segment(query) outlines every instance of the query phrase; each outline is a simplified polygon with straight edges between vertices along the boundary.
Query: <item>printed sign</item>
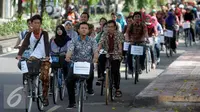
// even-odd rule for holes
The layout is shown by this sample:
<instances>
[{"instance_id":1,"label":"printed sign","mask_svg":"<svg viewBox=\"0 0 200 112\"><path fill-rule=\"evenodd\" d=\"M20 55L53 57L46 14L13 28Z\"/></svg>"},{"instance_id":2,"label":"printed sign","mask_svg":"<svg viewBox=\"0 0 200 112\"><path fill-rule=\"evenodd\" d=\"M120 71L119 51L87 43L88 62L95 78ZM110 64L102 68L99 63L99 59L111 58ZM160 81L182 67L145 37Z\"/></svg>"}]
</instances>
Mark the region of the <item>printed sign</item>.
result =
<instances>
[{"instance_id":1,"label":"printed sign","mask_svg":"<svg viewBox=\"0 0 200 112\"><path fill-rule=\"evenodd\" d=\"M185 22L184 24L183 22L183 29L187 29L190 28L190 23L189 22Z\"/></svg>"},{"instance_id":2,"label":"printed sign","mask_svg":"<svg viewBox=\"0 0 200 112\"><path fill-rule=\"evenodd\" d=\"M21 72L24 73L28 73L28 71L27 62L25 61L21 61Z\"/></svg>"},{"instance_id":3,"label":"printed sign","mask_svg":"<svg viewBox=\"0 0 200 112\"><path fill-rule=\"evenodd\" d=\"M74 74L81 75L89 75L90 73L90 63L86 62L75 62L74 65L73 69L74 73Z\"/></svg>"},{"instance_id":4,"label":"printed sign","mask_svg":"<svg viewBox=\"0 0 200 112\"><path fill-rule=\"evenodd\" d=\"M144 50L143 46L136 46L132 45L131 48L131 54L134 55L143 55L143 48Z\"/></svg>"},{"instance_id":5,"label":"printed sign","mask_svg":"<svg viewBox=\"0 0 200 112\"><path fill-rule=\"evenodd\" d=\"M171 30L167 30L164 32L164 36L167 37L173 37L173 31Z\"/></svg>"},{"instance_id":6,"label":"printed sign","mask_svg":"<svg viewBox=\"0 0 200 112\"><path fill-rule=\"evenodd\" d=\"M160 43L164 43L164 36L160 36Z\"/></svg>"},{"instance_id":7,"label":"printed sign","mask_svg":"<svg viewBox=\"0 0 200 112\"><path fill-rule=\"evenodd\" d=\"M123 50L125 51L129 51L128 50L130 43L128 42L124 42L123 46Z\"/></svg>"}]
</instances>

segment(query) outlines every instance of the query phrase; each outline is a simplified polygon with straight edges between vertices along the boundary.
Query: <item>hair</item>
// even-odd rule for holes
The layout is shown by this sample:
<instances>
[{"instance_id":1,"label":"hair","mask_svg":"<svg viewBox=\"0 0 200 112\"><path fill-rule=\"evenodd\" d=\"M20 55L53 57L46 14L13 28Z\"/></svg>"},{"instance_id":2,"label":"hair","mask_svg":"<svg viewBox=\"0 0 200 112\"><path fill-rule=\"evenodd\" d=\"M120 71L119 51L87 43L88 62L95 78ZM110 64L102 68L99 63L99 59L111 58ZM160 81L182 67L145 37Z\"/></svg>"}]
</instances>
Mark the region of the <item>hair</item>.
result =
<instances>
[{"instance_id":1,"label":"hair","mask_svg":"<svg viewBox=\"0 0 200 112\"><path fill-rule=\"evenodd\" d=\"M107 25L113 23L116 28L116 31L118 29L116 21L112 20L109 20L107 23Z\"/></svg>"},{"instance_id":2,"label":"hair","mask_svg":"<svg viewBox=\"0 0 200 112\"><path fill-rule=\"evenodd\" d=\"M139 15L141 16L139 17L142 17L141 12L135 12L133 16L131 17L134 18L134 16Z\"/></svg>"},{"instance_id":3,"label":"hair","mask_svg":"<svg viewBox=\"0 0 200 112\"><path fill-rule=\"evenodd\" d=\"M78 29L80 29L80 26L83 25L87 25L89 30L89 24L86 22L81 22L79 25Z\"/></svg>"},{"instance_id":4,"label":"hair","mask_svg":"<svg viewBox=\"0 0 200 112\"><path fill-rule=\"evenodd\" d=\"M87 12L84 12L80 15L86 14L89 20L90 16Z\"/></svg>"},{"instance_id":5,"label":"hair","mask_svg":"<svg viewBox=\"0 0 200 112\"><path fill-rule=\"evenodd\" d=\"M27 19L27 23L31 22L31 19Z\"/></svg>"},{"instance_id":6,"label":"hair","mask_svg":"<svg viewBox=\"0 0 200 112\"><path fill-rule=\"evenodd\" d=\"M37 14L38 15L34 15L31 19L31 23L32 22L35 20L40 20L41 24L42 22L42 17L41 16Z\"/></svg>"},{"instance_id":7,"label":"hair","mask_svg":"<svg viewBox=\"0 0 200 112\"><path fill-rule=\"evenodd\" d=\"M104 19L107 23L107 19L103 17L99 19L101 20L99 21L100 23L102 19L103 21Z\"/></svg>"},{"instance_id":8,"label":"hair","mask_svg":"<svg viewBox=\"0 0 200 112\"><path fill-rule=\"evenodd\" d=\"M112 12L111 14L112 16L116 16L116 13Z\"/></svg>"},{"instance_id":9,"label":"hair","mask_svg":"<svg viewBox=\"0 0 200 112\"><path fill-rule=\"evenodd\" d=\"M132 16L128 16L127 19L132 19L134 17Z\"/></svg>"}]
</instances>

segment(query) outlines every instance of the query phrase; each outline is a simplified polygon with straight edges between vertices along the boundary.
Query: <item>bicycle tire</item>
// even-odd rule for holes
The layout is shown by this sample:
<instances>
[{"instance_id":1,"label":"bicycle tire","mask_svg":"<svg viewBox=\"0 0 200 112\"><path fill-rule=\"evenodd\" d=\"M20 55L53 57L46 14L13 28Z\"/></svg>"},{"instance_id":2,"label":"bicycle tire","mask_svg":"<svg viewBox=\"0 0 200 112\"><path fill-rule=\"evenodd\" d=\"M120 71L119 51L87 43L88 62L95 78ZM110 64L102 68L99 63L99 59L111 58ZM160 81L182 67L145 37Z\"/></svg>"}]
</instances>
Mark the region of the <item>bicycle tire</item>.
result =
<instances>
[{"instance_id":1,"label":"bicycle tire","mask_svg":"<svg viewBox=\"0 0 200 112\"><path fill-rule=\"evenodd\" d=\"M139 66L138 63L139 65L138 60L139 62L138 56L136 56L135 65L135 83L136 85L138 81L139 71Z\"/></svg>"},{"instance_id":2,"label":"bicycle tire","mask_svg":"<svg viewBox=\"0 0 200 112\"><path fill-rule=\"evenodd\" d=\"M104 83L105 80L100 81L102 82L101 85L101 96L103 96Z\"/></svg>"},{"instance_id":3,"label":"bicycle tire","mask_svg":"<svg viewBox=\"0 0 200 112\"><path fill-rule=\"evenodd\" d=\"M25 84L24 91L25 89L26 99L26 112L31 112L32 104L33 101L32 96L32 87L30 81L31 80L27 80L27 84Z\"/></svg>"},{"instance_id":4,"label":"bicycle tire","mask_svg":"<svg viewBox=\"0 0 200 112\"><path fill-rule=\"evenodd\" d=\"M170 56L172 57L173 56L173 52L171 48L170 50Z\"/></svg>"},{"instance_id":5,"label":"bicycle tire","mask_svg":"<svg viewBox=\"0 0 200 112\"><path fill-rule=\"evenodd\" d=\"M84 89L83 91L84 87L84 82L80 82L79 88L79 92L78 103L78 112L83 112L83 101Z\"/></svg>"},{"instance_id":6,"label":"bicycle tire","mask_svg":"<svg viewBox=\"0 0 200 112\"><path fill-rule=\"evenodd\" d=\"M109 86L110 100L113 101L114 101L114 97L113 88L113 80L111 79L114 79L112 74L111 73L111 69L109 72Z\"/></svg>"},{"instance_id":7,"label":"bicycle tire","mask_svg":"<svg viewBox=\"0 0 200 112\"><path fill-rule=\"evenodd\" d=\"M188 29L186 30L185 31L185 46L188 47L188 43L189 33Z\"/></svg>"},{"instance_id":8,"label":"bicycle tire","mask_svg":"<svg viewBox=\"0 0 200 112\"><path fill-rule=\"evenodd\" d=\"M125 66L125 80L128 80L127 67L127 63L128 61L126 59Z\"/></svg>"},{"instance_id":9,"label":"bicycle tire","mask_svg":"<svg viewBox=\"0 0 200 112\"><path fill-rule=\"evenodd\" d=\"M59 90L58 86L58 82L57 73L59 73L54 71L53 80L53 86L52 91L53 89L53 100L54 104L57 104L58 96L58 88Z\"/></svg>"},{"instance_id":10,"label":"bicycle tire","mask_svg":"<svg viewBox=\"0 0 200 112\"><path fill-rule=\"evenodd\" d=\"M166 50L165 49L166 53L166 56L169 57L170 57L170 39L168 37L167 40L165 44Z\"/></svg>"},{"instance_id":11,"label":"bicycle tire","mask_svg":"<svg viewBox=\"0 0 200 112\"><path fill-rule=\"evenodd\" d=\"M39 81L36 81L37 87L36 85L37 91L37 97L38 95L37 100L37 106L39 111L43 111L44 110L43 99L43 95L42 82L39 78L39 76L37 76L36 79L37 80Z\"/></svg>"},{"instance_id":12,"label":"bicycle tire","mask_svg":"<svg viewBox=\"0 0 200 112\"><path fill-rule=\"evenodd\" d=\"M64 99L66 87L65 84L65 80L64 75L61 71L61 85L59 89L61 90L59 90L60 96L60 100L62 100L63 102Z\"/></svg>"},{"instance_id":13,"label":"bicycle tire","mask_svg":"<svg viewBox=\"0 0 200 112\"><path fill-rule=\"evenodd\" d=\"M110 93L109 88L109 69L106 69L106 73L105 82L105 86L106 92L105 90L106 93L105 98L106 102L105 100L107 106L109 102L109 91Z\"/></svg>"}]
</instances>

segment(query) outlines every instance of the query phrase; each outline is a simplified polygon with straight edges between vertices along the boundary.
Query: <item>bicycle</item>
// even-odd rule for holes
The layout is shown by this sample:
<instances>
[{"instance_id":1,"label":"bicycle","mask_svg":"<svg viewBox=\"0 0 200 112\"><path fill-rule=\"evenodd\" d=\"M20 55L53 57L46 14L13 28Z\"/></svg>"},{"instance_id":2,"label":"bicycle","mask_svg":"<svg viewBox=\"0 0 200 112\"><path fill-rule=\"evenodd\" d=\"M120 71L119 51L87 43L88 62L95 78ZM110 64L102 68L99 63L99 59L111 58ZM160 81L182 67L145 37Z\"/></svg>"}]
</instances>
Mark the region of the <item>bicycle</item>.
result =
<instances>
[{"instance_id":1,"label":"bicycle","mask_svg":"<svg viewBox=\"0 0 200 112\"><path fill-rule=\"evenodd\" d=\"M77 98L78 102L77 100L78 104L78 112L82 112L84 111L84 107L83 103L85 99L86 100L87 99L86 92L86 79L88 79L90 74L91 64L87 62L72 62L73 64L73 68L74 66L73 70L74 74L78 76L78 80L77 85L78 85L77 90L78 88L77 92L78 90L78 100Z\"/></svg>"},{"instance_id":2,"label":"bicycle","mask_svg":"<svg viewBox=\"0 0 200 112\"><path fill-rule=\"evenodd\" d=\"M65 57L65 55L61 54L64 52L58 52L60 53L55 53L52 55L51 56L52 62L51 66L53 71L53 80L52 84L53 94L53 100L54 104L57 104L58 96L58 94L59 92L60 100L63 101L65 94L66 87L65 84L65 79L63 71L63 64Z\"/></svg>"},{"instance_id":3,"label":"bicycle","mask_svg":"<svg viewBox=\"0 0 200 112\"><path fill-rule=\"evenodd\" d=\"M146 73L150 72L151 70L151 65L152 63L150 49L150 45L146 44L145 48L146 47L145 53L146 51L145 55L146 53L145 63Z\"/></svg>"},{"instance_id":4,"label":"bicycle","mask_svg":"<svg viewBox=\"0 0 200 112\"><path fill-rule=\"evenodd\" d=\"M173 31L168 30L165 35L165 41L166 55L168 57L172 57L173 53L173 51L171 47L171 38L173 38ZM166 34L169 33L170 32L170 34Z\"/></svg>"},{"instance_id":5,"label":"bicycle","mask_svg":"<svg viewBox=\"0 0 200 112\"><path fill-rule=\"evenodd\" d=\"M139 74L141 69L140 64L140 56L143 55L144 51L143 53L144 47L140 45L142 45L142 43L135 43L135 44L131 46L131 54L133 55L132 59L133 61L133 65L135 65L135 78L134 82L136 85L138 81L139 83Z\"/></svg>"},{"instance_id":6,"label":"bicycle","mask_svg":"<svg viewBox=\"0 0 200 112\"><path fill-rule=\"evenodd\" d=\"M26 112L31 112L32 104L34 102L37 100L37 106L39 111L43 111L44 108L43 103L43 96L42 85L42 81L40 79L40 71L41 61L45 61L45 59L39 59L39 61L30 60L27 58L22 57L21 62L25 62L27 64L28 72L29 73L24 73L23 76L24 74L24 79L23 83L24 85L24 89L23 89L26 96ZM22 64L21 69L23 69L23 65ZM26 66L25 64L24 66Z\"/></svg>"},{"instance_id":7,"label":"bicycle","mask_svg":"<svg viewBox=\"0 0 200 112\"><path fill-rule=\"evenodd\" d=\"M106 75L104 76L104 80L102 80L101 91L102 94L103 92L104 84L105 82L105 88L106 92L105 90L106 96L105 95L106 105L108 105L109 99L110 96L110 100L113 101L114 101L114 95L113 91L114 89L113 82L112 78L113 80L113 75L111 73L111 67L112 55L115 53L107 53L107 51L102 50L101 49L100 54L105 54L106 56Z\"/></svg>"}]
</instances>

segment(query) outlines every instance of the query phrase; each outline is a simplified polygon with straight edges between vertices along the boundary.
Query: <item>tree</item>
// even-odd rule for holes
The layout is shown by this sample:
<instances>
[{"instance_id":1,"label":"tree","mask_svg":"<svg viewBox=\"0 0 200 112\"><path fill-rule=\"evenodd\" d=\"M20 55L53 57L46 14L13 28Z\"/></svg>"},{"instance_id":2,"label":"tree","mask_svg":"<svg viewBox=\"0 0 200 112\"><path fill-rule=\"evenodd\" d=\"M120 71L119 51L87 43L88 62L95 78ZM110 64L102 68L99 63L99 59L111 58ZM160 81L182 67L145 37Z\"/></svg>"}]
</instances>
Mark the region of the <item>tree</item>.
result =
<instances>
[{"instance_id":1,"label":"tree","mask_svg":"<svg viewBox=\"0 0 200 112\"><path fill-rule=\"evenodd\" d=\"M123 11L124 12L129 12L134 8L131 8L135 6L135 4L133 4L135 0L125 0Z\"/></svg>"},{"instance_id":2,"label":"tree","mask_svg":"<svg viewBox=\"0 0 200 112\"><path fill-rule=\"evenodd\" d=\"M22 0L18 0L18 8L17 12L18 14L18 18L21 19L23 13Z\"/></svg>"}]
</instances>

